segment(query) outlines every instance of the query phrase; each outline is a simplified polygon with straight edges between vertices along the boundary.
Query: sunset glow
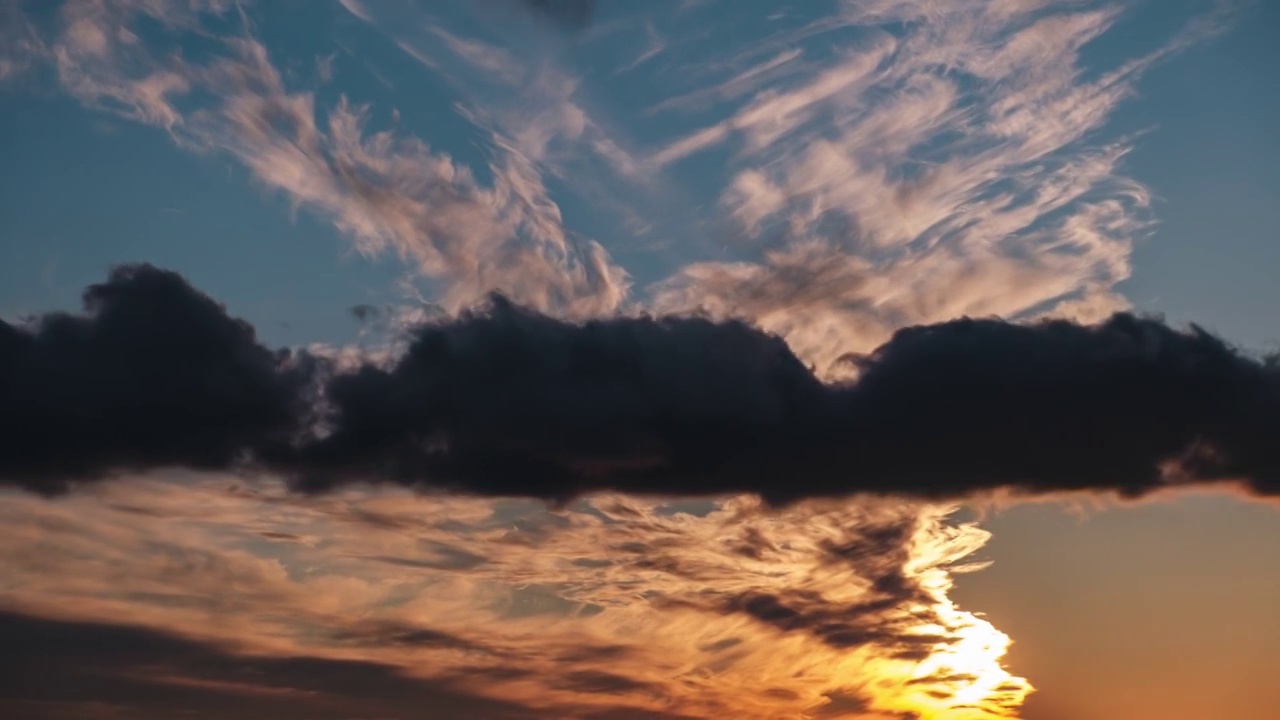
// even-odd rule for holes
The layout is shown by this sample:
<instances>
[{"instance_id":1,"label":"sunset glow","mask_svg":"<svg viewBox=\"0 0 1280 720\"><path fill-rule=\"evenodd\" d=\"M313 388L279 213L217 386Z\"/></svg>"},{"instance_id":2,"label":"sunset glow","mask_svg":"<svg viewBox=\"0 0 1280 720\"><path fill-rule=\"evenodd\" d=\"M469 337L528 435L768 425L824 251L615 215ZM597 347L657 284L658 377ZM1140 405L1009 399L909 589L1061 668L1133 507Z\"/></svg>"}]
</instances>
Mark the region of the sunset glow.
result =
<instances>
[{"instance_id":1,"label":"sunset glow","mask_svg":"<svg viewBox=\"0 0 1280 720\"><path fill-rule=\"evenodd\" d=\"M0 0L0 719L26 720L1274 720L1280 596L1280 362L1275 323L1280 216L1280 3L1258 0Z\"/></svg>"},{"instance_id":2,"label":"sunset glow","mask_svg":"<svg viewBox=\"0 0 1280 720\"><path fill-rule=\"evenodd\" d=\"M1011 716L1029 687L999 666L1008 640L986 622L957 609L946 599L951 567L981 547L987 536L975 527L947 525L948 509L884 503L812 504L757 516L755 500L733 499L706 505L707 514L667 513L666 505L606 496L546 517L533 505L355 492L262 512L285 498L277 486L248 487L212 479L175 485L133 482L56 505L11 497L0 511L9 608L57 619L86 615L267 655L296 654L391 664L406 674L439 681L441 668L469 668L453 681L495 696L549 709L559 703L592 706L614 676L653 690L627 702L652 711L731 713L742 718L804 717L806 709L830 717L874 717L877 712L917 711L925 719L962 720ZM901 531L912 537L909 553L887 563L877 543L890 542ZM409 634L443 638L440 642L370 644L356 640ZM876 578L901 571L893 604L872 587ZM596 654L611 657L610 676L589 674ZM163 552L146 540L161 535L173 541ZM87 514L95 520L72 531L72 519ZM866 695L871 701L859 711L850 699ZM919 588L924 605L904 599ZM741 598L771 599L753 608ZM920 657L894 658L905 650Z\"/></svg>"}]
</instances>

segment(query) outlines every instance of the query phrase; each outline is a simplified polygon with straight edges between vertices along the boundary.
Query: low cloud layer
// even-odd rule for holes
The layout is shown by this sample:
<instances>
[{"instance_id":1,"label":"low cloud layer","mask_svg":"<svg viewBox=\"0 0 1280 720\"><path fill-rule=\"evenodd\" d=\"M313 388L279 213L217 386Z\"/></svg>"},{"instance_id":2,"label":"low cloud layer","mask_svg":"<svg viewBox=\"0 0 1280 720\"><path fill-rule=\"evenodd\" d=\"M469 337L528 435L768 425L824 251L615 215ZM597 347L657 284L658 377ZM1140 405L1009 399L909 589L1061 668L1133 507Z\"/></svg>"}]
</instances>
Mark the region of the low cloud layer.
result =
<instances>
[{"instance_id":1,"label":"low cloud layer","mask_svg":"<svg viewBox=\"0 0 1280 720\"><path fill-rule=\"evenodd\" d=\"M552 318L497 298L460 316L411 329L402 356L340 369L320 358L269 349L256 342L252 328L172 273L145 265L117 268L107 281L86 290L84 315L55 313L0 328L5 440L0 478L43 493L125 472L171 467L265 471L284 475L298 488L315 491L351 482L391 482L477 494L566 500L601 491L688 496L749 492L773 502L868 492L950 500L993 489L1022 494L1093 490L1139 495L1180 483L1243 479L1255 493L1271 494L1280 489L1280 370L1274 358L1254 359L1200 329L1176 330L1154 319L1118 314L1095 326L1055 320L1022 325L993 319L968 319L903 329L870 354L846 357L857 377L847 382L820 381L779 338L739 322L684 316L620 317L575 323Z\"/></svg>"},{"instance_id":2,"label":"low cloud layer","mask_svg":"<svg viewBox=\"0 0 1280 720\"><path fill-rule=\"evenodd\" d=\"M954 569L986 541L985 531L949 521L949 510L893 501L811 502L766 512L750 498L674 503L602 495L547 512L539 502L432 496L386 487L302 497L277 482L189 476L122 479L53 501L13 494L0 505L0 666L43 668L42 676L0 685L0 708L20 717L162 717L198 708L209 717L420 717L424 704L457 717L570 718L742 718L746 720L925 717L940 720L1007 718L1030 688L998 665L1009 641L984 620L958 611L946 597Z\"/></svg>"},{"instance_id":3,"label":"low cloud layer","mask_svg":"<svg viewBox=\"0 0 1280 720\"><path fill-rule=\"evenodd\" d=\"M116 269L107 281L84 291L84 315L52 313L16 326L0 322L0 384L2 389L0 473L7 482L42 492L56 492L67 480L88 479L129 470L173 466L201 469L227 469L264 450L264 444L288 444L306 410L303 392L308 379L302 368L291 369L289 353L270 350L258 343L251 325L228 316L221 305L192 289L182 277L144 265Z\"/></svg>"},{"instance_id":4,"label":"low cloud layer","mask_svg":"<svg viewBox=\"0 0 1280 720\"><path fill-rule=\"evenodd\" d=\"M376 711L381 717L399 717L413 708L428 706L447 716L521 720L536 716L535 710L518 704L492 700L404 674L400 668L380 663L299 655L291 657L251 657L213 643L204 643L139 625L56 620L0 610L0 639L9 651L0 652L0 711L13 720L47 720L51 718L116 717L159 720L187 714L198 707L202 716L298 718L339 720Z\"/></svg>"}]
</instances>

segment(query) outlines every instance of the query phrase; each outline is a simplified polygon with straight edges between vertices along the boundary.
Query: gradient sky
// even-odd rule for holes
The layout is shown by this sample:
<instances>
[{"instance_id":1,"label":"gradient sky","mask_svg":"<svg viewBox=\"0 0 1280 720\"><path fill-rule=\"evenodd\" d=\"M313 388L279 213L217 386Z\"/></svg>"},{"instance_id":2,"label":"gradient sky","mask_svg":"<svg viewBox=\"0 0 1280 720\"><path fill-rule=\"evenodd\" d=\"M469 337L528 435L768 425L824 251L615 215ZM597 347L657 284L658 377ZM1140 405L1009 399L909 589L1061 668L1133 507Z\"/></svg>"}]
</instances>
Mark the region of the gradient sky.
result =
<instances>
[{"instance_id":1,"label":"gradient sky","mask_svg":"<svg viewBox=\"0 0 1280 720\"><path fill-rule=\"evenodd\" d=\"M1126 307L1200 324L1251 350L1276 350L1280 204L1280 6L1260 0L827 0L784 4L741 0L598 1L590 18L524 0L190 2L8 2L0 9L0 317L77 308L79 293L119 262L147 261L179 272L277 345L376 352L425 305L453 313L496 289L547 312L575 319L646 309L743 317L782 337L822 375L837 375L837 356L874 349L897 328L967 316L1095 321ZM1269 671L1280 639L1275 508L1222 493L1150 498L1134 505L1096 497L1002 507L923 507L881 500L807 505L769 514L744 497L693 505L604 496L552 513L537 504L362 490L305 500L229 477L142 477L55 502L12 492L0 498L0 630L11 647L39 647L34 664L7 656L0 715L30 717L261 717L435 717L824 717L977 720L1008 714L1032 720L1270 718L1280 701ZM699 612L693 587L726 596L806 591L856 604L888 555L835 571L822 563L824 542L872 542L886 527L945 617L957 657L901 658L902 636L852 649L736 615ZM772 554L746 560L720 537L768 538ZM381 308L377 322L353 317L358 304ZM992 563L953 577L955 564Z\"/></svg>"}]
</instances>

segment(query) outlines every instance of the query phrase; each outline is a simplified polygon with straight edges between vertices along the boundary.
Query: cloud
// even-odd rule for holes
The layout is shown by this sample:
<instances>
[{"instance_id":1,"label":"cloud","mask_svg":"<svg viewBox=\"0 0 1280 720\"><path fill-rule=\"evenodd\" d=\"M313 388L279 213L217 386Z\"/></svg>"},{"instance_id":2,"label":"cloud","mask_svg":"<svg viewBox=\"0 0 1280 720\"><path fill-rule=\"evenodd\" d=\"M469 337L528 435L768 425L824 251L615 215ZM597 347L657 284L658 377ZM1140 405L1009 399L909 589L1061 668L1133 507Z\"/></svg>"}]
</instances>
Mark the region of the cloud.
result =
<instances>
[{"instance_id":1,"label":"cloud","mask_svg":"<svg viewBox=\"0 0 1280 720\"><path fill-rule=\"evenodd\" d=\"M447 82L458 98L460 114L488 138L491 144L521 157L533 173L549 175L583 193L597 192L592 201L601 203L608 196L592 186L597 183L600 163L609 169L614 180L639 173L639 162L601 108L586 91L585 78L558 55L556 38L530 31L528 22L508 22L503 12L496 18L479 14L484 20L477 29L466 16L445 23L433 12L419 12L412 24L426 29L416 33L385 22L381 27L396 44L427 70ZM529 10L546 20L547 13L562 14L571 3L537 3L521 0L515 16L521 17ZM613 203L633 211L627 198L614 198ZM489 11L505 5L480 4Z\"/></svg>"},{"instance_id":2,"label":"cloud","mask_svg":"<svg viewBox=\"0 0 1280 720\"><path fill-rule=\"evenodd\" d=\"M59 84L71 96L88 106L135 121L172 130L182 123L181 113L174 105L174 99L193 89L188 67L171 47L151 47L143 43L132 21L141 16L149 18L172 33L200 33L203 20L226 13L230 4L221 0L195 0L190 3L149 3L144 0L126 0L118 3L83 0L59 6L57 29L48 43Z\"/></svg>"},{"instance_id":3,"label":"cloud","mask_svg":"<svg viewBox=\"0 0 1280 720\"><path fill-rule=\"evenodd\" d=\"M541 173L556 177L577 198L617 216L616 251L641 240L664 257L636 273L637 303L662 313L700 309L717 317L742 319L780 335L825 378L841 377L840 354L874 350L897 328L976 315L1025 320L1056 316L1094 323L1129 305L1115 287L1129 276L1132 245L1154 227L1149 189L1124 173L1124 161L1138 137L1102 138L1103 128L1151 66L1221 30L1222 16L1216 5L1166 41L1110 67L1084 62L1086 48L1137 10L1114 4L967 0L950 4L904 1L836 4L768 15L726 3L614 15L575 40L583 52L612 57L609 47L661 33L663 62L632 67L633 53L614 58L637 100L629 104L560 46L499 22L478 25L454 13L422 14L425 41L387 22L378 26L455 88L475 126L515 148Z\"/></svg>"},{"instance_id":4,"label":"cloud","mask_svg":"<svg viewBox=\"0 0 1280 720\"><path fill-rule=\"evenodd\" d=\"M994 319L966 319L899 330L879 349L848 359L858 372L851 382L823 383L778 339L741 323L687 317L623 318L568 324L498 301L488 310L420 330L396 366L335 377L327 387L333 407L332 433L312 447L306 486L323 487L337 480L390 478L490 494L566 498L603 490L682 495L752 492L773 500L859 493L885 493L949 499L998 488L1025 494L1091 489L1139 495L1179 482L1248 478L1258 492L1274 492L1280 466L1266 439L1280 431L1280 377L1275 360L1256 361L1201 330L1176 331L1156 320L1120 313L1095 326L1056 319L1021 325Z\"/></svg>"},{"instance_id":5,"label":"cloud","mask_svg":"<svg viewBox=\"0 0 1280 720\"><path fill-rule=\"evenodd\" d=\"M548 513L539 503L357 490L307 498L291 494L279 483L210 476L173 478L128 479L51 502L28 496L10 496L0 508L0 558L4 613L80 634L44 633L46 667L62 669L63 700L149 706L126 686L101 687L102 674L166 683L153 702L197 702L213 693L242 708L292 699L299 715L323 701L350 717L412 717L400 704L439 693L443 702L486 698L492 708L527 707L518 717L740 717L753 720L820 715L837 694L882 712L909 707L943 709L969 700L940 700L927 694L948 688L948 666L978 675L976 697L999 698L990 688L1008 681L1024 696L1029 687L997 664L1008 642L983 621L956 613L945 601L951 566L981 546L987 535L970 525L948 526L948 510L890 502L810 503L768 512L747 498L721 499L700 508L605 495ZM733 608L741 599L770 597L798 611L801 623L766 622ZM441 545L484 559L464 566L435 563ZM96 629L107 625L132 646L117 653ZM262 538L267 531L297 539L282 543ZM78 642L95 644L98 653L76 652ZM0 632L25 637L0 621Z\"/></svg>"},{"instance_id":6,"label":"cloud","mask_svg":"<svg viewBox=\"0 0 1280 720\"><path fill-rule=\"evenodd\" d=\"M1133 11L1104 1L1070 4L969 0L943 5L905 0L818 6L764 17L730 4L682 7L671 12L620 8L605 22L592 22L592 3L514 1L374 14L362 3L346 6L451 89L457 113L483 135L487 160L474 167L424 141L437 127L377 129L375 107L351 99L327 105L280 73L291 59L274 57L228 4L66 3L50 33L5 54L26 63L51 62L65 91L90 106L164 128L186 148L235 156L267 187L334 223L366 254L393 253L432 283L431 292L453 312L495 291L549 313L577 318L608 314L631 302L667 313L703 308L722 318L741 318L784 336L802 358L828 374L842 352L872 350L897 327L989 314L1020 320L1051 315L1095 322L1128 305L1115 286L1128 276L1132 243L1152 228L1148 189L1123 174L1123 160L1137 138L1100 139L1099 132L1149 67L1222 29L1221 9L1191 19L1176 36L1112 67L1086 67L1081 53ZM864 282L822 284L826 292L782 292L775 303L759 292L807 275L829 276L832 263L844 277L875 276ZM635 101L622 102L614 81L578 61L577 52L601 54L605 69L624 70ZM531 15L563 27L579 27L570 53L562 33L529 32ZM662 37L662 61L637 64L631 45L646 46ZM663 255L624 270L614 257L633 257L638 243ZM208 54L181 53L184 39L215 40ZM135 26L158 20L165 32L141 41ZM609 246L574 231L586 225Z\"/></svg>"},{"instance_id":7,"label":"cloud","mask_svg":"<svg viewBox=\"0 0 1280 720\"><path fill-rule=\"evenodd\" d=\"M251 41L238 41L238 57L218 62L206 70L209 85L224 89L223 104L190 114L191 135L200 143L235 154L267 185L284 190L294 202L323 212L371 254L390 250L415 264L425 275L443 280L445 305L459 308L497 287L538 307L579 316L611 311L626 293L626 274L611 264L607 252L595 242L578 243L561 225L559 208L548 197L540 179L518 155L508 154L492 166L494 186L483 187L469 170L412 137L398 137L390 131L366 134L367 110L342 101L330 112L327 128L317 128L313 96L288 93L261 45Z\"/></svg>"},{"instance_id":8,"label":"cloud","mask_svg":"<svg viewBox=\"0 0 1280 720\"><path fill-rule=\"evenodd\" d=\"M1218 9L1192 21L1168 42L1111 69L1085 66L1081 51L1134 10L1116 4L965 1L944 4L888 0L843 3L834 15L776 19L752 44L733 42L730 51L714 58L690 57L685 70L690 89L649 108L649 117L684 111L700 124L661 144L647 159L671 175L718 163L709 151L728 156L718 207L737 229L729 243L735 259L708 258L685 264L649 288L654 307L668 311L700 306L720 317L744 318L785 336L802 357L826 372L842 349L872 350L896 328L977 314L1027 319L1051 314L1095 322L1128 304L1113 288L1128 276L1132 243L1151 229L1150 191L1124 174L1123 160L1137 138L1100 140L1099 133L1148 68L1218 31ZM812 277L817 287L789 287ZM725 19L720 17L708 32L715 37Z\"/></svg>"},{"instance_id":9,"label":"cloud","mask_svg":"<svg viewBox=\"0 0 1280 720\"><path fill-rule=\"evenodd\" d=\"M349 12L356 17L364 21L368 22L372 21L372 14L361 0L339 0L339 3Z\"/></svg>"},{"instance_id":10,"label":"cloud","mask_svg":"<svg viewBox=\"0 0 1280 720\"><path fill-rule=\"evenodd\" d=\"M399 358L341 367L308 355L271 351L257 343L251 328L173 273L132 265L86 291L86 315L49 314L20 325L0 325L0 369L10 398L3 415L8 445L0 476L10 484L46 492L125 471L167 467L271 470L292 478L298 487L317 491L352 481L397 482L480 494L565 500L601 491L692 496L747 492L778 503L808 497L865 493L949 499L1000 489L1022 494L1094 490L1139 495L1187 482L1247 480L1257 493L1274 493L1280 481L1280 461L1269 441L1280 429L1280 363L1249 357L1199 328L1177 331L1156 320L1120 313L1094 326L1053 319L1023 325L995 319L965 319L902 329L873 352L844 358L857 372L854 381L822 382L780 339L741 322L685 316L640 316L568 322L495 298L486 306L416 327Z\"/></svg>"},{"instance_id":11,"label":"cloud","mask_svg":"<svg viewBox=\"0 0 1280 720\"><path fill-rule=\"evenodd\" d=\"M85 0L61 5L47 53L37 53L29 43L5 42L7 64L50 59L62 90L88 106L166 130L180 146L200 152L226 154L238 159L264 187L281 192L296 207L313 211L353 238L359 250L370 255L391 252L437 284L442 302L454 309L475 301L496 289L531 305L573 317L612 311L628 293L627 273L613 263L603 246L568 231L538 172L519 153L495 145L489 183L482 182L471 169L413 136L390 130L370 131L369 107L340 98L331 108L318 107L314 92L290 88L264 45L246 31L227 31L232 3L210 0L185 5L142 2L104 3ZM212 42L209 58L199 63L181 52L182 41ZM157 42L142 42L139 26L151 22L164 29ZM362 6L354 2L347 7L358 14Z\"/></svg>"},{"instance_id":12,"label":"cloud","mask_svg":"<svg viewBox=\"0 0 1280 720\"><path fill-rule=\"evenodd\" d=\"M248 453L270 444L287 445L304 410L306 375L287 353L272 351L259 344L251 325L229 317L221 305L190 287L181 276L146 265L117 268L104 283L91 286L84 293L85 315L52 313L18 326L0 322L0 383L5 398L0 424L5 439L0 479L39 492L56 492L71 480L165 465L224 469L236 465Z\"/></svg>"},{"instance_id":13,"label":"cloud","mask_svg":"<svg viewBox=\"0 0 1280 720\"><path fill-rule=\"evenodd\" d=\"M408 717L426 706L452 716L523 720L538 717L532 708L482 697L402 674L398 668L378 663L310 657L256 657L240 654L234 650L141 626L51 619L0 611L0 637L6 650L0 653L0 706L11 719L112 717L167 718L195 711L210 717L345 718L373 713L383 717Z\"/></svg>"},{"instance_id":14,"label":"cloud","mask_svg":"<svg viewBox=\"0 0 1280 720\"><path fill-rule=\"evenodd\" d=\"M1009 638L949 602L950 572L986 539L925 500L994 492L1148 492L1189 482L1244 479L1260 494L1276 492L1276 363L1256 360L1205 334L1127 315L1115 285L1128 275L1131 243L1150 227L1148 190L1122 173L1133 139L1096 136L1148 67L1216 30L1209 21L1118 67L1085 68L1080 52L1123 17L1112 3L851 1L757 18L727 2L712 23L693 2L666 16L643 4L595 19L591 3L505 1L513 26L441 5L392 23L374 3L341 2L453 89L459 115L481 132L484 159L474 167L427 141L439 128L379 127L377 107L296 86L289 57L257 35L248 3L65 2L42 34L13 6L0 11L0 81L48 64L63 90L86 106L160 128L184 149L235 157L259 183L345 232L362 252L393 254L430 281L441 308L357 312L392 338L374 353L349 348L283 352L260 345L250 328L170 272L125 267L88 292L85 312L0 325L0 390L19 401L0 408L0 483L48 494L77 489L53 503L6 490L0 541L6 647L42 642L73 700L25 696L3 714L140 715L131 691L168 702L287 717L284 701L312 716L393 716L453 702L452 714L564 718L1012 716L1031 687L999 666ZM645 295L632 298L630 273L614 262L642 242L668 248L665 263L635 263ZM131 650L85 660L75 637L109 645L122 636ZM592 230L609 248L574 231L590 215L609 216ZM717 497L679 502L640 499L647 494ZM658 315L617 315L633 299ZM475 494L553 499L554 507ZM530 32L530 12L557 32ZM241 472L233 480L178 470Z\"/></svg>"}]
</instances>

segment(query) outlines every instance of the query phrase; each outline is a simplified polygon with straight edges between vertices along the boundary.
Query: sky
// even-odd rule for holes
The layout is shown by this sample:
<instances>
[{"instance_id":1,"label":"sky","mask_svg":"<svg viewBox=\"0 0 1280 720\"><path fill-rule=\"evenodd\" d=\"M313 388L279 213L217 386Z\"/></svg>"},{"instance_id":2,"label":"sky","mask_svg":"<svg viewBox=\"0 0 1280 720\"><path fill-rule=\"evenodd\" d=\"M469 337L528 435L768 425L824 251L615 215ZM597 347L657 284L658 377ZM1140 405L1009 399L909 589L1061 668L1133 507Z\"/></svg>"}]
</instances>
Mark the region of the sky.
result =
<instances>
[{"instance_id":1,"label":"sky","mask_svg":"<svg viewBox=\"0 0 1280 720\"><path fill-rule=\"evenodd\" d=\"M1276 614L1280 406L1274 228L1280 223L1280 6L1259 0L817 0L789 3L717 0L277 0L0 1L0 431L0 715L18 718L839 718L895 720L1268 718L1280 699L1269 669L1280 635Z\"/></svg>"}]
</instances>

